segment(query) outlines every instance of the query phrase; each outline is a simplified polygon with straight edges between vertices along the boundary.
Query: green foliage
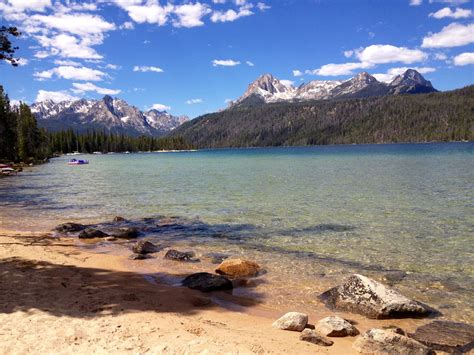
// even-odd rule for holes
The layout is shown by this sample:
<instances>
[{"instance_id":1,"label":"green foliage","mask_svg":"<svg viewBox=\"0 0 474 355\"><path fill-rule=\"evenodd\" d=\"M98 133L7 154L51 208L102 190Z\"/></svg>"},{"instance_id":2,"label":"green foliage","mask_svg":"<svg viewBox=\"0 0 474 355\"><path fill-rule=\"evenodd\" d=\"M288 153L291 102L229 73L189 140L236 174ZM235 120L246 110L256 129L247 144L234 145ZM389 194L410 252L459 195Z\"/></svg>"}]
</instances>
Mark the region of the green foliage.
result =
<instances>
[{"instance_id":1,"label":"green foliage","mask_svg":"<svg viewBox=\"0 0 474 355\"><path fill-rule=\"evenodd\" d=\"M93 131L83 134L78 134L71 129L48 134L49 147L52 152L62 154L78 151L84 153L102 152L101 153L130 151L131 152L165 150L182 150L193 149L192 145L188 144L182 137L173 137L157 138L150 136L135 137L116 134L110 134L103 131Z\"/></svg>"},{"instance_id":2,"label":"green foliage","mask_svg":"<svg viewBox=\"0 0 474 355\"><path fill-rule=\"evenodd\" d=\"M20 36L20 33L16 27L10 27L0 26L0 61L5 61L9 62L12 66L18 66L18 60L14 58L14 54L18 47L13 47L11 42L8 36L12 36L16 37Z\"/></svg>"},{"instance_id":3,"label":"green foliage","mask_svg":"<svg viewBox=\"0 0 474 355\"><path fill-rule=\"evenodd\" d=\"M227 147L274 146L341 144L366 143L384 143L473 140L474 130L474 85L449 92L425 94L387 96L375 98L268 104L250 107L240 107L206 115L186 123L174 131L170 136L181 136L199 148Z\"/></svg>"}]
</instances>

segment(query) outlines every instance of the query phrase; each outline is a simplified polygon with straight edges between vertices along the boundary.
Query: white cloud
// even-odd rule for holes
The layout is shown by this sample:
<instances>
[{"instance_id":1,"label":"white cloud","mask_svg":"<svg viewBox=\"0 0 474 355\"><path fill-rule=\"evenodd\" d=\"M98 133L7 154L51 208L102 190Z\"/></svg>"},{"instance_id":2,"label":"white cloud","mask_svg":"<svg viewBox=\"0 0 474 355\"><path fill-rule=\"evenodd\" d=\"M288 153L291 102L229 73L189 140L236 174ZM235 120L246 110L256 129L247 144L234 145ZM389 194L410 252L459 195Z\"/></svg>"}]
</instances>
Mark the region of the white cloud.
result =
<instances>
[{"instance_id":1,"label":"white cloud","mask_svg":"<svg viewBox=\"0 0 474 355\"><path fill-rule=\"evenodd\" d=\"M201 26L205 24L202 20L203 17L211 12L211 9L206 5L198 2L193 4L186 4L175 7L174 12L177 15L178 19L173 21L173 25L176 27L184 27L188 28Z\"/></svg>"},{"instance_id":2,"label":"white cloud","mask_svg":"<svg viewBox=\"0 0 474 355\"><path fill-rule=\"evenodd\" d=\"M24 66L28 64L29 62L29 60L25 58L20 58L15 62L20 66Z\"/></svg>"},{"instance_id":3,"label":"white cloud","mask_svg":"<svg viewBox=\"0 0 474 355\"><path fill-rule=\"evenodd\" d=\"M55 14L47 16L43 15L32 15L31 20L40 24L48 28L70 33L81 36L96 35L101 35L105 32L114 30L116 28L115 24L107 22L99 16L88 14L74 13L76 14Z\"/></svg>"},{"instance_id":4,"label":"white cloud","mask_svg":"<svg viewBox=\"0 0 474 355\"><path fill-rule=\"evenodd\" d=\"M438 11L433 13L431 13L428 15L437 19L447 18L446 17L458 19L461 18L468 18L472 16L472 10L468 9L456 8L454 12L451 8L447 7L443 8Z\"/></svg>"},{"instance_id":5,"label":"white cloud","mask_svg":"<svg viewBox=\"0 0 474 355\"><path fill-rule=\"evenodd\" d=\"M333 64L335 63L327 64L322 66L318 69L305 71L306 74L326 76L333 76L352 75L354 72L354 70L372 68L375 64L364 62L357 63L355 62L353 63Z\"/></svg>"},{"instance_id":6,"label":"white cloud","mask_svg":"<svg viewBox=\"0 0 474 355\"><path fill-rule=\"evenodd\" d=\"M67 34L60 34L52 37L44 36L36 36L36 38L43 48L50 50L48 51L43 50L38 52L34 55L39 58L44 58L51 55L55 55L68 58L93 59L101 59L103 57L97 53L94 49L87 45L88 41L80 41L74 36Z\"/></svg>"},{"instance_id":7,"label":"white cloud","mask_svg":"<svg viewBox=\"0 0 474 355\"><path fill-rule=\"evenodd\" d=\"M141 4L141 1L115 1L120 5L127 11L131 19L138 23L146 23L157 24L161 26L165 25L168 21L168 16L173 12L174 6L169 4L165 6L161 6L157 4L143 5L134 5L137 4Z\"/></svg>"},{"instance_id":8,"label":"white cloud","mask_svg":"<svg viewBox=\"0 0 474 355\"><path fill-rule=\"evenodd\" d=\"M134 26L133 22L132 22L129 21L125 22L121 25L118 27L121 29L130 30L134 29L135 26Z\"/></svg>"},{"instance_id":9,"label":"white cloud","mask_svg":"<svg viewBox=\"0 0 474 355\"><path fill-rule=\"evenodd\" d=\"M420 50L414 49L409 49L405 47L398 47L391 45L371 45L361 50L356 52L357 57L360 61L365 63L380 64L399 62L408 64L416 62L424 61L428 58L427 54Z\"/></svg>"},{"instance_id":10,"label":"white cloud","mask_svg":"<svg viewBox=\"0 0 474 355\"><path fill-rule=\"evenodd\" d=\"M252 6L250 5L245 5L241 7L237 11L230 9L226 11L214 11L211 17L211 21L214 22L231 22L236 20L242 17L249 16L253 15L254 13L250 10Z\"/></svg>"},{"instance_id":11,"label":"white cloud","mask_svg":"<svg viewBox=\"0 0 474 355\"><path fill-rule=\"evenodd\" d=\"M114 64L110 64L110 63L106 65L105 68L108 69L116 70L120 69L120 66Z\"/></svg>"},{"instance_id":12,"label":"white cloud","mask_svg":"<svg viewBox=\"0 0 474 355\"><path fill-rule=\"evenodd\" d=\"M70 60L59 60L59 59L54 61L54 64L61 66L81 66L82 64L78 62Z\"/></svg>"},{"instance_id":13,"label":"white cloud","mask_svg":"<svg viewBox=\"0 0 474 355\"><path fill-rule=\"evenodd\" d=\"M134 66L133 71L136 72L155 72L159 73L164 72L164 70L158 67L154 66Z\"/></svg>"},{"instance_id":14,"label":"white cloud","mask_svg":"<svg viewBox=\"0 0 474 355\"><path fill-rule=\"evenodd\" d=\"M299 70L293 70L293 76L298 77L303 76L303 72L302 72Z\"/></svg>"},{"instance_id":15,"label":"white cloud","mask_svg":"<svg viewBox=\"0 0 474 355\"><path fill-rule=\"evenodd\" d=\"M211 1L215 4L225 4L226 2L226 0L213 0Z\"/></svg>"},{"instance_id":16,"label":"white cloud","mask_svg":"<svg viewBox=\"0 0 474 355\"><path fill-rule=\"evenodd\" d=\"M236 66L241 64L240 61L236 61L229 59L227 60L214 60L213 59L212 64L214 67L219 66Z\"/></svg>"},{"instance_id":17,"label":"white cloud","mask_svg":"<svg viewBox=\"0 0 474 355\"><path fill-rule=\"evenodd\" d=\"M424 38L422 43L422 47L427 48L447 48L452 47L463 46L474 42L474 24L464 25L457 23L451 23L450 25L446 26L439 32L434 34L430 34Z\"/></svg>"},{"instance_id":18,"label":"white cloud","mask_svg":"<svg viewBox=\"0 0 474 355\"><path fill-rule=\"evenodd\" d=\"M72 90L74 93L79 94L86 92L92 91L93 92L97 92L98 94L107 95L116 95L118 94L122 91L120 90L109 89L97 86L92 83L89 82L85 83L74 83L72 84L74 88Z\"/></svg>"},{"instance_id":19,"label":"white cloud","mask_svg":"<svg viewBox=\"0 0 474 355\"><path fill-rule=\"evenodd\" d=\"M30 10L39 11L37 12L42 12L46 9L44 8L50 7L52 6L51 1L52 0L8 0L7 3L12 7L14 11L18 13Z\"/></svg>"},{"instance_id":20,"label":"white cloud","mask_svg":"<svg viewBox=\"0 0 474 355\"><path fill-rule=\"evenodd\" d=\"M65 79L70 80L93 81L101 81L106 74L103 72L98 70L85 67L65 66L60 66L52 69L34 73L34 76L39 80L51 79L54 76Z\"/></svg>"},{"instance_id":21,"label":"white cloud","mask_svg":"<svg viewBox=\"0 0 474 355\"><path fill-rule=\"evenodd\" d=\"M256 65L254 63L250 61L246 61L246 63L247 65L252 67Z\"/></svg>"},{"instance_id":22,"label":"white cloud","mask_svg":"<svg viewBox=\"0 0 474 355\"><path fill-rule=\"evenodd\" d=\"M46 101L50 100L54 102L70 101L74 101L79 99L80 98L71 95L65 91L51 91L39 90L36 98L35 102L39 102Z\"/></svg>"},{"instance_id":23,"label":"white cloud","mask_svg":"<svg viewBox=\"0 0 474 355\"><path fill-rule=\"evenodd\" d=\"M474 53L472 52L467 52L458 55L454 57L453 61L454 65L459 66L463 66L467 65L474 64Z\"/></svg>"},{"instance_id":24,"label":"white cloud","mask_svg":"<svg viewBox=\"0 0 474 355\"><path fill-rule=\"evenodd\" d=\"M266 4L262 2L258 2L256 6L260 11L265 11L271 8L271 7Z\"/></svg>"},{"instance_id":25,"label":"white cloud","mask_svg":"<svg viewBox=\"0 0 474 355\"><path fill-rule=\"evenodd\" d=\"M434 55L434 59L439 60L446 60L448 58L446 54L442 53L435 53Z\"/></svg>"},{"instance_id":26,"label":"white cloud","mask_svg":"<svg viewBox=\"0 0 474 355\"><path fill-rule=\"evenodd\" d=\"M412 6L418 6L422 4L423 0L410 0L409 5Z\"/></svg>"},{"instance_id":27,"label":"white cloud","mask_svg":"<svg viewBox=\"0 0 474 355\"><path fill-rule=\"evenodd\" d=\"M197 99L190 99L186 101L186 104L190 105L193 104L198 104L203 102L204 101L200 98L195 98Z\"/></svg>"},{"instance_id":28,"label":"white cloud","mask_svg":"<svg viewBox=\"0 0 474 355\"><path fill-rule=\"evenodd\" d=\"M392 68L388 70L385 74L380 73L376 74L372 74L378 81L387 82L391 82L394 78L395 76L400 75L404 73L409 69L413 69L417 71L421 74L425 74L433 72L437 71L436 70L436 68L430 67L395 67L397 68Z\"/></svg>"},{"instance_id":29,"label":"white cloud","mask_svg":"<svg viewBox=\"0 0 474 355\"><path fill-rule=\"evenodd\" d=\"M151 108L159 111L167 111L171 110L171 107L166 105L157 103L152 106L153 107Z\"/></svg>"},{"instance_id":30,"label":"white cloud","mask_svg":"<svg viewBox=\"0 0 474 355\"><path fill-rule=\"evenodd\" d=\"M344 56L347 58L351 57L354 53L354 51L352 50L347 50L343 52Z\"/></svg>"}]
</instances>

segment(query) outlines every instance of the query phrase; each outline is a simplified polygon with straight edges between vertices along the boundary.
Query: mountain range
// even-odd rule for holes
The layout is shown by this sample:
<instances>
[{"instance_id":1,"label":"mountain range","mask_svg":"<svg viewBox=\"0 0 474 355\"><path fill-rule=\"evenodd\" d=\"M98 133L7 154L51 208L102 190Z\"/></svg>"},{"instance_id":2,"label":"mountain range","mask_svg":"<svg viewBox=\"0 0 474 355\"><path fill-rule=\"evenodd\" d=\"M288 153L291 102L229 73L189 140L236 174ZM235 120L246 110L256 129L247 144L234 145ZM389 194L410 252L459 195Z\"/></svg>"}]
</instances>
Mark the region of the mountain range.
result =
<instances>
[{"instance_id":1,"label":"mountain range","mask_svg":"<svg viewBox=\"0 0 474 355\"><path fill-rule=\"evenodd\" d=\"M81 99L74 101L65 101L57 103L52 101L45 101L34 103L31 107L32 112L37 116L39 126L51 131L57 131L71 128L80 133L89 130L104 130L111 133L116 133L134 136L147 135L158 137L170 134L189 119L185 116L174 116L165 111L152 110L142 111L123 100L106 95L102 99L96 100ZM376 78L365 72L360 73L351 79L343 81L339 80L317 80L308 82L296 87L283 80L278 79L269 74L264 74L249 85L247 91L238 99L230 103L228 110L243 107L253 107L276 103L291 103L321 101L390 96L404 94L413 94L437 92L430 82L415 70L409 69L404 73L395 77L390 83L379 82Z\"/></svg>"},{"instance_id":2,"label":"mountain range","mask_svg":"<svg viewBox=\"0 0 474 355\"><path fill-rule=\"evenodd\" d=\"M122 100L107 95L99 100L92 100L82 99L74 101L63 101L57 103L49 100L35 103L31 105L31 111L35 114L39 126L51 131L57 131L71 128L78 132L83 132L89 130L104 130L108 132L136 136L144 135L157 136L161 136L165 135L187 121L189 117L183 116L174 116L165 111L160 111L153 109L144 112Z\"/></svg>"},{"instance_id":3,"label":"mountain range","mask_svg":"<svg viewBox=\"0 0 474 355\"><path fill-rule=\"evenodd\" d=\"M412 69L408 69L403 74L396 76L390 83L379 82L377 79L366 72L361 72L356 76L346 81L334 80L317 80L308 82L296 87L278 79L269 74L264 74L248 86L247 91L238 99L230 103L230 107L241 106L253 106L267 103L284 102L293 102L315 100L324 100L350 98L359 98L403 94L412 94L436 92L430 81L426 80L420 73Z\"/></svg>"}]
</instances>

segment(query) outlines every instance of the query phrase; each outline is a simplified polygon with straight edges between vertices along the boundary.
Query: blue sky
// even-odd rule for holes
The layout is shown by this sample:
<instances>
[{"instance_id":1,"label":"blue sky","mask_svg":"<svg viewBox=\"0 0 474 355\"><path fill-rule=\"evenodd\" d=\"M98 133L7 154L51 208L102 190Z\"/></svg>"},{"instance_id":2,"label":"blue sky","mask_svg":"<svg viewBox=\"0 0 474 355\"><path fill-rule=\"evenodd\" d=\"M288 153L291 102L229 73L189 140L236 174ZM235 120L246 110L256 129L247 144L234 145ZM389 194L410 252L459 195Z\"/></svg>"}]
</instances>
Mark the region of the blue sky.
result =
<instances>
[{"instance_id":1,"label":"blue sky","mask_svg":"<svg viewBox=\"0 0 474 355\"><path fill-rule=\"evenodd\" d=\"M19 46L20 67L13 68L6 64L0 64L0 84L4 85L11 99L32 102L45 99L98 98L106 94L121 98L142 109L167 108L172 114L194 116L226 108L226 100L238 98L246 89L248 84L262 74L271 73L278 78L291 81L296 85L313 80L347 79L361 71L367 71L381 80L387 80L407 68L416 68L440 90L453 89L474 83L474 38L473 3L469 0L204 0L197 1L119 0L87 1L58 0L0 0L1 24L18 26L23 33L22 38L14 42Z\"/></svg>"}]
</instances>

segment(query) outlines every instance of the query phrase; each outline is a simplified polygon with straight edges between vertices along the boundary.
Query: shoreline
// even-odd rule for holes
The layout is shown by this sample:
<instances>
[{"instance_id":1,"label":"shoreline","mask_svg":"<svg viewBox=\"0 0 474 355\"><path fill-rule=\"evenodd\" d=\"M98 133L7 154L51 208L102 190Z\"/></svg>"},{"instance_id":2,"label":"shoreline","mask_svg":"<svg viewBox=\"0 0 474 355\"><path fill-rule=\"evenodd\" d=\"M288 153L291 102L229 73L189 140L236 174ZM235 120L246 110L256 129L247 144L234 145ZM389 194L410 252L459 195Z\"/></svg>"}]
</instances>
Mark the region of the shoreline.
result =
<instances>
[{"instance_id":1,"label":"shoreline","mask_svg":"<svg viewBox=\"0 0 474 355\"><path fill-rule=\"evenodd\" d=\"M160 266L160 273L148 273L140 261L128 261L125 247L120 254L111 253L87 243L79 242L75 237L56 237L48 233L14 233L0 230L2 272L9 272L8 278L19 278L20 284L13 282L0 291L2 309L0 320L7 331L0 334L0 342L8 353L41 352L102 351L136 352L195 353L206 351L213 353L310 353L349 354L356 353L351 346L358 337L332 338L334 346L322 347L299 340L299 332L284 331L272 328L272 322L290 310L309 313L309 324L315 324L319 319L336 314L355 323L361 334L372 328L380 328L394 325L410 332L433 319L397 319L379 320L369 319L357 314L332 311L323 306L310 311L302 304L298 308L272 307L266 299L262 302L253 302L247 298L219 292L207 294L170 284L166 280L187 271L188 275L209 266L172 262L171 267ZM23 341L20 349L14 339L27 330L30 334L29 340ZM45 342L41 340L45 332L54 337L55 330L59 332L54 341ZM129 349L121 343L131 343ZM107 338L105 345L100 341ZM200 306L211 301L210 305ZM118 335L120 339L111 340Z\"/></svg>"}]
</instances>

